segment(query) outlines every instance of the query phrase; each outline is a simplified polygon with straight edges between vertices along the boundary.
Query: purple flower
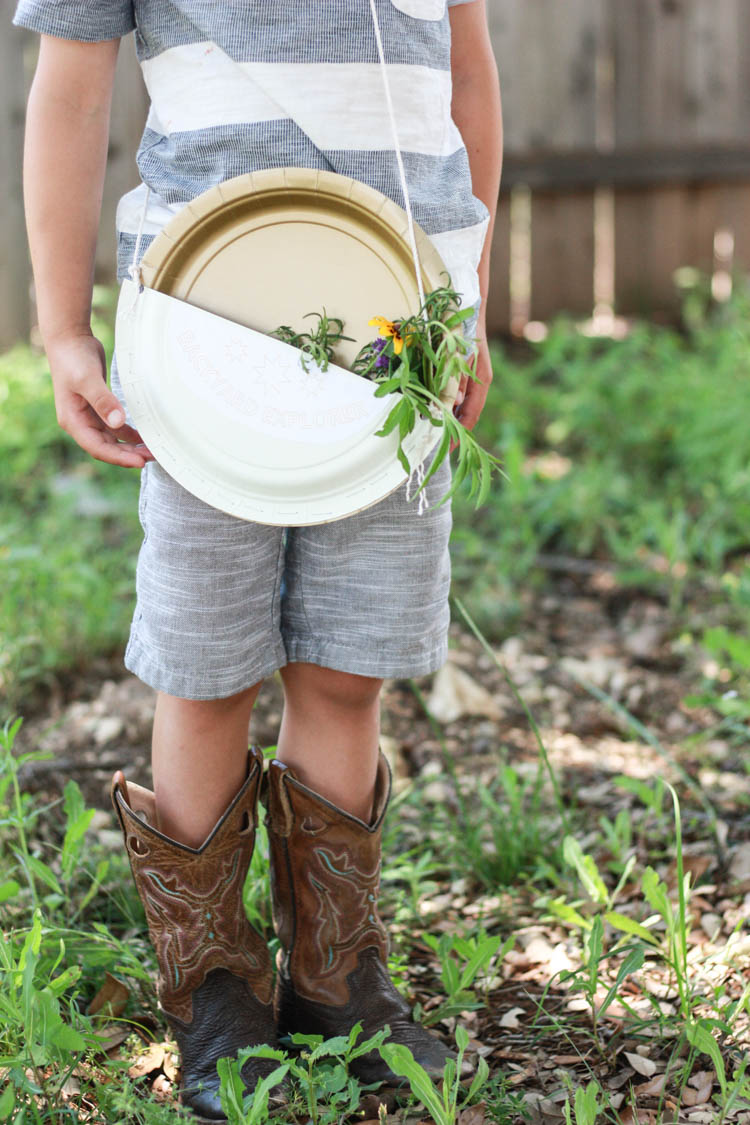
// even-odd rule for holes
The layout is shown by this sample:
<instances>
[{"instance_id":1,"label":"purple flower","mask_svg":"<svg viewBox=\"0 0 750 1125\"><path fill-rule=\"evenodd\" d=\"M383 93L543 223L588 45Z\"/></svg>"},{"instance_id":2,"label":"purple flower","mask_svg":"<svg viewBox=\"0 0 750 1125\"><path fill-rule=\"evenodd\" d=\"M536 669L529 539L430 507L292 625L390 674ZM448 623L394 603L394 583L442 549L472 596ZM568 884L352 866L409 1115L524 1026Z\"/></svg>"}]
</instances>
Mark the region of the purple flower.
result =
<instances>
[{"instance_id":1,"label":"purple flower","mask_svg":"<svg viewBox=\"0 0 750 1125\"><path fill-rule=\"evenodd\" d=\"M379 336L373 341L373 349L380 354L386 346L388 342L387 338Z\"/></svg>"},{"instance_id":2,"label":"purple flower","mask_svg":"<svg viewBox=\"0 0 750 1125\"><path fill-rule=\"evenodd\" d=\"M374 364L376 370L384 370L389 368L390 362L389 357L380 354Z\"/></svg>"}]
</instances>

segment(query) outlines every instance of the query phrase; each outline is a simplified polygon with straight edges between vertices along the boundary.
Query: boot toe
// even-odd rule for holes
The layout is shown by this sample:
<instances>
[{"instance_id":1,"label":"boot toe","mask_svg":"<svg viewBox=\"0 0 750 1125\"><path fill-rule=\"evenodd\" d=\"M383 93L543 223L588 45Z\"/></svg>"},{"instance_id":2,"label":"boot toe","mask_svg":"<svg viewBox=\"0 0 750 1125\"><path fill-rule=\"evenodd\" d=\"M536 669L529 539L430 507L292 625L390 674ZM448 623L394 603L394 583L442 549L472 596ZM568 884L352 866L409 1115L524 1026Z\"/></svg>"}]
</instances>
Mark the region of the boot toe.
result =
<instances>
[{"instance_id":1,"label":"boot toe","mask_svg":"<svg viewBox=\"0 0 750 1125\"><path fill-rule=\"evenodd\" d=\"M189 1087L183 1086L180 1092L180 1101L183 1107L190 1109L198 1122L226 1122L226 1116L221 1106L218 1083L214 1081L197 1082Z\"/></svg>"}]
</instances>

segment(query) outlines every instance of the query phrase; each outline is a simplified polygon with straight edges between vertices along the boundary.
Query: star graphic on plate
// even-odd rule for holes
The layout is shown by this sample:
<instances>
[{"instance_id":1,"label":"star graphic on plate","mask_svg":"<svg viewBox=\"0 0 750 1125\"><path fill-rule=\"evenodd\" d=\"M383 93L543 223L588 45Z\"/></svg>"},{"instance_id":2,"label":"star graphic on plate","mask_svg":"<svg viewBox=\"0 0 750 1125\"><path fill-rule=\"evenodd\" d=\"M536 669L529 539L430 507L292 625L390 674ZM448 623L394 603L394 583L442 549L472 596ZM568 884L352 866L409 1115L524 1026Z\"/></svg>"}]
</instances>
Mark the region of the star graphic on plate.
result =
<instances>
[{"instance_id":1,"label":"star graphic on plate","mask_svg":"<svg viewBox=\"0 0 750 1125\"><path fill-rule=\"evenodd\" d=\"M262 392L266 395L271 394L277 396L287 392L295 387L298 381L294 369L294 364L291 360L266 354L261 361L248 367L248 372L251 376L254 388Z\"/></svg>"},{"instance_id":2,"label":"star graphic on plate","mask_svg":"<svg viewBox=\"0 0 750 1125\"><path fill-rule=\"evenodd\" d=\"M304 379L305 392L310 396L317 398L323 393L325 386L326 375L309 355L305 359L308 369L306 372L302 366L300 361L299 365L301 374Z\"/></svg>"},{"instance_id":3,"label":"star graphic on plate","mask_svg":"<svg viewBox=\"0 0 750 1125\"><path fill-rule=\"evenodd\" d=\"M230 362L239 363L247 359L248 353L247 345L236 338L227 342L224 349L226 357Z\"/></svg>"}]
</instances>

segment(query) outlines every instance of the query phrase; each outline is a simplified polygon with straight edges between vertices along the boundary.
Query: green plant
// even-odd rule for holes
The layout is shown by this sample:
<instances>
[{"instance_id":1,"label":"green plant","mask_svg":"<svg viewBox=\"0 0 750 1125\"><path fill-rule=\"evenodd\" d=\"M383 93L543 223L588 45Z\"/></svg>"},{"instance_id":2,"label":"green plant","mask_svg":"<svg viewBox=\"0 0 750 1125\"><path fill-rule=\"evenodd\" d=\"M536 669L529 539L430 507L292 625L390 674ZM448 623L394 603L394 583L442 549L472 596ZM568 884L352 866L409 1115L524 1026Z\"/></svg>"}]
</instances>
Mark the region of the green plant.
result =
<instances>
[{"instance_id":1,"label":"green plant","mask_svg":"<svg viewBox=\"0 0 750 1125\"><path fill-rule=\"evenodd\" d=\"M483 1058L479 1059L477 1070L469 1088L462 1098L461 1070L464 1057L469 1041L465 1029L460 1026L456 1029L457 1058L448 1060L445 1067L442 1083L438 1091L425 1070L414 1058L408 1048L401 1044L383 1043L379 1049L388 1066L398 1075L406 1079L414 1096L430 1113L436 1125L454 1125L458 1118L459 1110L473 1100L485 1084L489 1075L489 1067Z\"/></svg>"},{"instance_id":2,"label":"green plant","mask_svg":"<svg viewBox=\"0 0 750 1125\"><path fill-rule=\"evenodd\" d=\"M572 1109L570 1099L566 1100L563 1107L566 1125L584 1125L595 1125L596 1120L608 1108L608 1101L600 1085L596 1080L592 1079L585 1087L579 1086L575 1091Z\"/></svg>"},{"instance_id":3,"label":"green plant","mask_svg":"<svg viewBox=\"0 0 750 1125\"><path fill-rule=\"evenodd\" d=\"M125 640L132 612L132 588L140 531L137 518L138 474L93 461L66 436L57 423L51 382L45 356L22 344L0 355L0 562L0 723L63 672L90 662L93 657L115 651ZM93 328L111 356L112 343L110 291L96 287Z\"/></svg>"},{"instance_id":4,"label":"green plant","mask_svg":"<svg viewBox=\"0 0 750 1125\"><path fill-rule=\"evenodd\" d=\"M217 1067L221 1083L221 1103L230 1125L252 1125L267 1119L270 1090L289 1076L312 1125L332 1125L345 1119L357 1109L361 1095L361 1085L349 1072L351 1062L372 1050L378 1050L390 1033L387 1027L365 1040L358 1042L363 1027L358 1022L347 1036L338 1036L325 1040L320 1036L294 1034L291 1042L300 1049L297 1055L281 1049L261 1046L240 1051L236 1059L221 1059ZM261 1058L275 1061L279 1064L266 1078L258 1080L255 1090L245 1093L241 1075L242 1067L249 1058Z\"/></svg>"},{"instance_id":5,"label":"green plant","mask_svg":"<svg viewBox=\"0 0 750 1125\"><path fill-rule=\"evenodd\" d=\"M461 378L478 380L472 364L477 347L465 339L461 325L475 313L473 308L459 310L460 295L447 285L428 293L419 312L396 322L377 315L368 324L379 327L380 335L362 347L350 366L352 371L378 384L375 396L380 397L398 392L399 400L392 408L377 436L385 436L398 432L398 456L405 471L411 474L412 469L403 446L404 439L412 432L420 418L441 429L442 433L428 470L419 480L418 495L454 447L457 463L450 488L439 503L447 501L465 480L469 482L468 495L478 508L488 497L493 469L499 469L499 460L481 448L474 435L464 427L442 398L452 385L457 386ZM272 333L291 345L301 349L303 367L309 354L324 372L339 340L352 338L343 336L343 322L337 318L329 318L325 312L318 315L318 326L314 333L298 333L288 326L282 326Z\"/></svg>"},{"instance_id":6,"label":"green plant","mask_svg":"<svg viewBox=\"0 0 750 1125\"><path fill-rule=\"evenodd\" d=\"M300 350L303 369L309 372L308 357L323 371L327 370L329 362L333 360L336 345L343 340L349 340L353 338L343 335L343 323L339 318L329 317L324 308L323 313L307 313L306 317L317 316L318 324L312 332L306 333L296 332L289 326L281 326L271 333L284 342Z\"/></svg>"},{"instance_id":7,"label":"green plant","mask_svg":"<svg viewBox=\"0 0 750 1125\"><path fill-rule=\"evenodd\" d=\"M600 1036L600 1024L613 1002L618 998L621 987L626 978L639 970L644 963L645 955L642 945L638 945L628 950L620 949L627 954L619 966L615 980L600 1003L598 997L601 985L600 966L607 955L604 949L604 926L601 915L597 914L588 930L584 933L583 946L583 968L576 972L565 970L560 973L560 981L568 984L571 992L579 991L583 993L589 1005L594 1043L603 1055L604 1049Z\"/></svg>"},{"instance_id":8,"label":"green plant","mask_svg":"<svg viewBox=\"0 0 750 1125\"><path fill-rule=\"evenodd\" d=\"M750 408L748 286L738 284L734 300L687 332L640 322L621 340L587 338L569 319L553 323L545 339L533 344L493 345L492 354L495 377L477 431L483 445L501 457L506 475L477 514L459 492L454 503L453 565L455 589L493 639L501 637L518 610L520 590L542 582L549 555L611 561L617 584L636 585L667 596L676 615L696 582L720 574L732 552L743 551L750 512L750 436L743 422ZM747 606L741 623L747 629Z\"/></svg>"},{"instance_id":9,"label":"green plant","mask_svg":"<svg viewBox=\"0 0 750 1125\"><path fill-rule=\"evenodd\" d=\"M466 1011L479 1009L485 1005L486 999L478 999L474 988L475 982L487 976L493 960L498 965L515 945L513 934L503 942L502 936L493 936L481 931L474 936L462 937L445 933L437 937L431 934L423 934L424 943L438 956L442 984L445 997L438 1006L428 1012L416 1011L416 1016L426 1027Z\"/></svg>"},{"instance_id":10,"label":"green plant","mask_svg":"<svg viewBox=\"0 0 750 1125\"><path fill-rule=\"evenodd\" d=\"M436 860L431 849L412 848L406 849L400 848L393 838L399 828L398 818L392 815L383 844L383 853L393 855L394 859L384 867L381 876L381 905L388 915L392 917L396 927L410 927L420 920L420 905L423 900L436 892L439 886L436 876L444 874L446 867ZM398 941L392 943L389 958L389 965L393 976L395 954L398 949ZM396 809L399 803L397 798L391 808Z\"/></svg>"},{"instance_id":11,"label":"green plant","mask_svg":"<svg viewBox=\"0 0 750 1125\"><path fill-rule=\"evenodd\" d=\"M616 873L621 873L630 858L633 841L632 821L628 810L620 808L613 821L604 814L600 815L598 822L607 845L613 857L608 866Z\"/></svg>"}]
</instances>

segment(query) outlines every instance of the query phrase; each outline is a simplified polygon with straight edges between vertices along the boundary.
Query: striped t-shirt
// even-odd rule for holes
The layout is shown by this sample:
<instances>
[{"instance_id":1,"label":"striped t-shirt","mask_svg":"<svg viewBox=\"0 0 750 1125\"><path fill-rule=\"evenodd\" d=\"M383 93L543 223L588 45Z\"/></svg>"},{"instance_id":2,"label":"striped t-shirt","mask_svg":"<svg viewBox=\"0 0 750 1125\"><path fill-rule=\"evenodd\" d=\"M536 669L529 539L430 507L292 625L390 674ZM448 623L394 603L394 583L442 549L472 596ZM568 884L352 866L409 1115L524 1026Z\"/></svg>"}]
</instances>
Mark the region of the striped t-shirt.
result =
<instances>
[{"instance_id":1,"label":"striped t-shirt","mask_svg":"<svg viewBox=\"0 0 750 1125\"><path fill-rule=\"evenodd\" d=\"M189 200L225 179L268 167L299 166L327 169L365 182L404 206L368 0L86 0L19 0L13 22L44 34L84 41L106 40L135 31L136 49L152 104L136 158L142 184L122 197L117 210L118 280L128 276L147 185L151 191L140 251ZM450 26L447 6L472 0L375 0L414 218L435 243L465 304L479 305L477 269L488 225L488 209L474 194L466 148L451 115Z\"/></svg>"}]
</instances>

